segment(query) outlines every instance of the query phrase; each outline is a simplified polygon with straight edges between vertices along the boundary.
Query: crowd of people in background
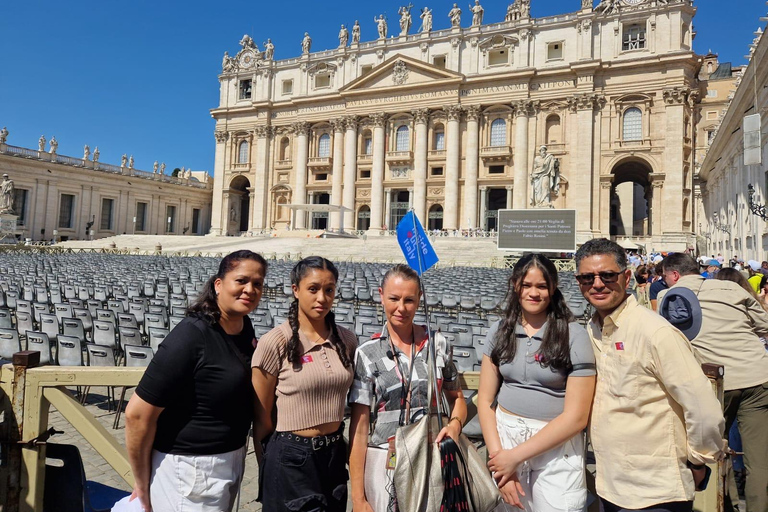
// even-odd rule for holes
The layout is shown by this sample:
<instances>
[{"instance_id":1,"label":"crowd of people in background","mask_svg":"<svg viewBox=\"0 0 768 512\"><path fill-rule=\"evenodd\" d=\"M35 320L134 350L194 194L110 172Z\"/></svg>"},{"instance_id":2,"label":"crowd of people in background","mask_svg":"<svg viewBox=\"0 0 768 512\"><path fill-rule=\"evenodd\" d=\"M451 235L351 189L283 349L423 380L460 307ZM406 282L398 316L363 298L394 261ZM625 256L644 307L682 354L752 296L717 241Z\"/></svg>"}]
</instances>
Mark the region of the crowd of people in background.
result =
<instances>
[{"instance_id":1,"label":"crowd of people in background","mask_svg":"<svg viewBox=\"0 0 768 512\"><path fill-rule=\"evenodd\" d=\"M532 512L585 510L588 503L585 467L586 446L590 443L596 460L595 490L602 512L634 511L691 512L695 491L707 487L710 465L731 453L723 435L738 424L748 512L768 512L768 354L762 342L768 335L768 314L765 308L768 262L738 261L723 269L723 256L695 259L686 253L639 255L603 238L584 243L575 254L578 287L595 312L586 328L576 322L558 286L559 275L551 259L539 254L524 255L513 267L500 320L489 327L484 344L476 409L488 452L487 469L507 506ZM287 320L257 340L248 315L259 305L268 264L259 254L240 250L227 256L187 315L160 346L127 408L126 443L135 479L134 496L146 510L190 511L231 510L242 479L250 424L259 466L259 499L265 511L346 512L349 480L353 512L411 512L398 507L394 435L430 411L432 367L448 416L434 443L449 438L458 443L467 420L467 407L447 340L414 320L423 293L419 275L404 264L387 271L379 288L385 320L380 332L360 344L353 333L336 324L333 308L340 273L331 261L316 255L299 261L291 271L292 302ZM702 361L724 366L725 400L721 405L701 367ZM348 451L343 426L346 406L351 410ZM433 362L426 359L430 342L434 343Z\"/></svg>"}]
</instances>

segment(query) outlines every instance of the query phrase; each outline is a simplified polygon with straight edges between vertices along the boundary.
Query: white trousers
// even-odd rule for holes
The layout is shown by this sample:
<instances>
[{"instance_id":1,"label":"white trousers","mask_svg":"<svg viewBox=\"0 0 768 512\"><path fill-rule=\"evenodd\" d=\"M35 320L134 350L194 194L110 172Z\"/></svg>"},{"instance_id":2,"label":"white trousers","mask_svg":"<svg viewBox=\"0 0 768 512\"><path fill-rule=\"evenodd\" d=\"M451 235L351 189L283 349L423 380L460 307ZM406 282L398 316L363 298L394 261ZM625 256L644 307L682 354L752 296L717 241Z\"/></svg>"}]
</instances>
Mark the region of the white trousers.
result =
<instances>
[{"instance_id":1,"label":"white trousers","mask_svg":"<svg viewBox=\"0 0 768 512\"><path fill-rule=\"evenodd\" d=\"M178 455L168 454L153 450L152 455L152 470L150 484L150 498L153 512L228 512L232 510L243 476L246 450L245 446L234 451L212 455Z\"/></svg>"},{"instance_id":2,"label":"white trousers","mask_svg":"<svg viewBox=\"0 0 768 512\"><path fill-rule=\"evenodd\" d=\"M520 496L525 512L583 512L586 508L587 494L584 461L585 446L584 433L580 433L560 446L526 461L517 468L517 474L526 496ZM548 422L525 418L507 413L497 407L496 415L498 432L503 449L510 449L523 443L542 429ZM507 505L503 505L496 510L520 510Z\"/></svg>"}]
</instances>

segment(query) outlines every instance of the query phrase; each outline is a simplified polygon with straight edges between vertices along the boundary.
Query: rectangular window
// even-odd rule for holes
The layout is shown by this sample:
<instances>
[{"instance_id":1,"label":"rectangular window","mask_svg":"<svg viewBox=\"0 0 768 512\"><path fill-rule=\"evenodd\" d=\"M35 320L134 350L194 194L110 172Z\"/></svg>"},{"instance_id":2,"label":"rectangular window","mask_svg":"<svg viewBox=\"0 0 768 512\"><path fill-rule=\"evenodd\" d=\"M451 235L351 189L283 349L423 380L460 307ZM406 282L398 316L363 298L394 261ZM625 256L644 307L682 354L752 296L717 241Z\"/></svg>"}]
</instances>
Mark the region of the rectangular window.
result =
<instances>
[{"instance_id":1,"label":"rectangular window","mask_svg":"<svg viewBox=\"0 0 768 512\"><path fill-rule=\"evenodd\" d=\"M553 43L549 43L547 47L547 60L563 60L563 42L555 42Z\"/></svg>"},{"instance_id":2,"label":"rectangular window","mask_svg":"<svg viewBox=\"0 0 768 512\"><path fill-rule=\"evenodd\" d=\"M443 167L433 167L432 166L430 175L433 176L442 176L443 174Z\"/></svg>"},{"instance_id":3,"label":"rectangular window","mask_svg":"<svg viewBox=\"0 0 768 512\"><path fill-rule=\"evenodd\" d=\"M489 166L488 171L489 174L504 174L505 170L505 166L501 165L492 165L494 166Z\"/></svg>"},{"instance_id":4,"label":"rectangular window","mask_svg":"<svg viewBox=\"0 0 768 512\"><path fill-rule=\"evenodd\" d=\"M25 226L27 204L28 190L16 188L14 194L14 202L13 206L15 211L18 216L17 223L18 226Z\"/></svg>"},{"instance_id":5,"label":"rectangular window","mask_svg":"<svg viewBox=\"0 0 768 512\"><path fill-rule=\"evenodd\" d=\"M363 142L364 154L367 155L372 155L372 140L370 137L366 137Z\"/></svg>"},{"instance_id":6,"label":"rectangular window","mask_svg":"<svg viewBox=\"0 0 768 512\"><path fill-rule=\"evenodd\" d=\"M251 99L251 94L252 80L241 80L239 83L239 99Z\"/></svg>"},{"instance_id":7,"label":"rectangular window","mask_svg":"<svg viewBox=\"0 0 768 512\"><path fill-rule=\"evenodd\" d=\"M109 198L102 198L102 205L100 227L101 230L113 230L113 210L114 200Z\"/></svg>"},{"instance_id":8,"label":"rectangular window","mask_svg":"<svg viewBox=\"0 0 768 512\"><path fill-rule=\"evenodd\" d=\"M194 208L193 207L192 214L192 233L195 234L199 234L200 228L200 209Z\"/></svg>"},{"instance_id":9,"label":"rectangular window","mask_svg":"<svg viewBox=\"0 0 768 512\"><path fill-rule=\"evenodd\" d=\"M508 54L506 49L490 50L488 56L488 65L493 66L504 65L508 63Z\"/></svg>"},{"instance_id":10,"label":"rectangular window","mask_svg":"<svg viewBox=\"0 0 768 512\"><path fill-rule=\"evenodd\" d=\"M446 56L444 55L438 55L440 56L435 56L433 59L433 64L435 67L442 68L446 68Z\"/></svg>"},{"instance_id":11,"label":"rectangular window","mask_svg":"<svg viewBox=\"0 0 768 512\"><path fill-rule=\"evenodd\" d=\"M640 25L631 25L626 27L625 27L623 35L622 46L623 51L646 49L646 31L644 26Z\"/></svg>"},{"instance_id":12,"label":"rectangular window","mask_svg":"<svg viewBox=\"0 0 768 512\"><path fill-rule=\"evenodd\" d=\"M285 95L291 95L293 92L293 80L285 80L283 81L282 82L282 94Z\"/></svg>"},{"instance_id":13,"label":"rectangular window","mask_svg":"<svg viewBox=\"0 0 768 512\"><path fill-rule=\"evenodd\" d=\"M370 179L371 177L371 170L361 170L360 173L360 179Z\"/></svg>"},{"instance_id":14,"label":"rectangular window","mask_svg":"<svg viewBox=\"0 0 768 512\"><path fill-rule=\"evenodd\" d=\"M144 202L136 202L135 227L135 231L142 232L146 231L146 218L147 208L148 204Z\"/></svg>"},{"instance_id":15,"label":"rectangular window","mask_svg":"<svg viewBox=\"0 0 768 512\"><path fill-rule=\"evenodd\" d=\"M315 76L315 88L323 88L330 87L330 81L331 79L330 74L326 73L324 74L319 74Z\"/></svg>"},{"instance_id":16,"label":"rectangular window","mask_svg":"<svg viewBox=\"0 0 768 512\"><path fill-rule=\"evenodd\" d=\"M70 194L61 194L60 199L59 219L58 226L60 228L73 228L74 212L75 196Z\"/></svg>"},{"instance_id":17,"label":"rectangular window","mask_svg":"<svg viewBox=\"0 0 768 512\"><path fill-rule=\"evenodd\" d=\"M327 181L328 177L328 174L326 173L319 173L317 174L316 175L316 181Z\"/></svg>"},{"instance_id":18,"label":"rectangular window","mask_svg":"<svg viewBox=\"0 0 768 512\"><path fill-rule=\"evenodd\" d=\"M445 150L445 133L441 131L435 133L435 150Z\"/></svg>"},{"instance_id":19,"label":"rectangular window","mask_svg":"<svg viewBox=\"0 0 768 512\"><path fill-rule=\"evenodd\" d=\"M171 233L175 232L176 212L176 207L168 204L166 211L167 233Z\"/></svg>"},{"instance_id":20,"label":"rectangular window","mask_svg":"<svg viewBox=\"0 0 768 512\"><path fill-rule=\"evenodd\" d=\"M717 98L718 96L718 91L713 89L707 91L707 97L710 98Z\"/></svg>"}]
</instances>

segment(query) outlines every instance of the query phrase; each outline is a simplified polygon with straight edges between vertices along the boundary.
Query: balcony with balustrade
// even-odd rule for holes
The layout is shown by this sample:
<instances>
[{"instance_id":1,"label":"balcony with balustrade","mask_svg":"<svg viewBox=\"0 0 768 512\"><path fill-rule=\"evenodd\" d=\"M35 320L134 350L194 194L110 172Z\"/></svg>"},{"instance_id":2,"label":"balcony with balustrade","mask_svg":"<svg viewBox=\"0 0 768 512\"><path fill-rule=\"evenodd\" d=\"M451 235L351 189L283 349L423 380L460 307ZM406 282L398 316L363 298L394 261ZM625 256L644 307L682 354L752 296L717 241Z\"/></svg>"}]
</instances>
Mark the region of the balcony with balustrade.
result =
<instances>
[{"instance_id":1,"label":"balcony with balustrade","mask_svg":"<svg viewBox=\"0 0 768 512\"><path fill-rule=\"evenodd\" d=\"M499 145L497 146L485 146L480 149L480 156L483 162L487 164L508 162L512 158L513 154L511 146L507 145Z\"/></svg>"},{"instance_id":2,"label":"balcony with balustrade","mask_svg":"<svg viewBox=\"0 0 768 512\"><path fill-rule=\"evenodd\" d=\"M308 162L308 168L314 171L330 170L332 166L333 161L332 157L309 157Z\"/></svg>"},{"instance_id":3,"label":"balcony with balustrade","mask_svg":"<svg viewBox=\"0 0 768 512\"><path fill-rule=\"evenodd\" d=\"M386 156L386 160L388 164L395 165L404 165L409 164L413 162L413 151L388 151Z\"/></svg>"}]
</instances>

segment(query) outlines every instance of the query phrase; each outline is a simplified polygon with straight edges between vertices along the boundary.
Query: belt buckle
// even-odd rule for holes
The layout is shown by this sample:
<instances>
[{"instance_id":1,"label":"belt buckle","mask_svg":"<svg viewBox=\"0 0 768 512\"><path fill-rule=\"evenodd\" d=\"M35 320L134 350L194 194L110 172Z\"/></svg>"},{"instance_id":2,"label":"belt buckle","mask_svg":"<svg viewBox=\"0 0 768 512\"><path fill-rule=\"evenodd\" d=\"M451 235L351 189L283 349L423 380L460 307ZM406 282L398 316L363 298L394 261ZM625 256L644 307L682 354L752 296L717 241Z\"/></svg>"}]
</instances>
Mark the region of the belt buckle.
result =
<instances>
[{"instance_id":1,"label":"belt buckle","mask_svg":"<svg viewBox=\"0 0 768 512\"><path fill-rule=\"evenodd\" d=\"M312 445L313 450L317 451L323 448L329 444L326 436L316 436L311 439Z\"/></svg>"}]
</instances>

